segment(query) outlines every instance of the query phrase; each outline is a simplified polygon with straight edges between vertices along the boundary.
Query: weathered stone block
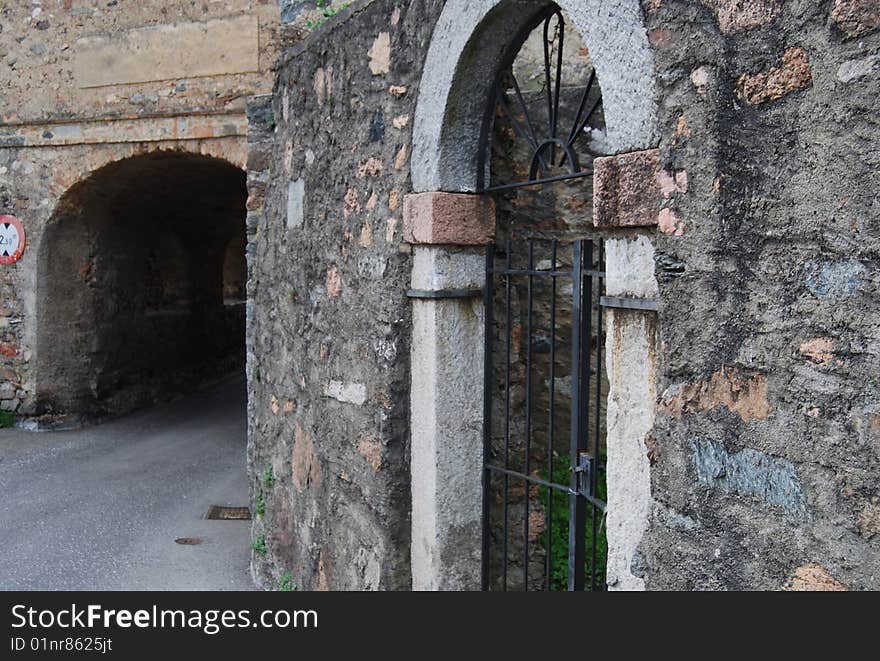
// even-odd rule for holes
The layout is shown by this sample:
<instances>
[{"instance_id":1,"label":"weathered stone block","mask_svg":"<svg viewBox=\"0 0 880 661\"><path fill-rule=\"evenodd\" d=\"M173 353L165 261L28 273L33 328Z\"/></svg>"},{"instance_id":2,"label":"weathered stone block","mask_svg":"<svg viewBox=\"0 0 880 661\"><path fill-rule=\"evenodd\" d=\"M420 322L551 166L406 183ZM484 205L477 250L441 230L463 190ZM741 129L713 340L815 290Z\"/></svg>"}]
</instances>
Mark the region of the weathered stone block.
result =
<instances>
[{"instance_id":1,"label":"weathered stone block","mask_svg":"<svg viewBox=\"0 0 880 661\"><path fill-rule=\"evenodd\" d=\"M660 159L659 150L653 149L594 159L594 226L603 228L626 227L648 227L657 225L660 208L661 193L656 175L660 168Z\"/></svg>"},{"instance_id":2,"label":"weathered stone block","mask_svg":"<svg viewBox=\"0 0 880 661\"><path fill-rule=\"evenodd\" d=\"M841 30L850 37L858 37L880 28L880 4L875 0L835 0L835 6L831 16L834 21Z\"/></svg>"},{"instance_id":3,"label":"weathered stone block","mask_svg":"<svg viewBox=\"0 0 880 661\"><path fill-rule=\"evenodd\" d=\"M872 55L864 58L849 60L839 66L836 76L839 81L843 83L850 83L871 76L876 76L880 71L880 55Z\"/></svg>"},{"instance_id":4,"label":"weathered stone block","mask_svg":"<svg viewBox=\"0 0 880 661\"><path fill-rule=\"evenodd\" d=\"M750 497L780 508L790 517L807 521L810 517L807 498L794 465L786 459L775 457L747 448L734 453L729 453L723 443L710 439L697 437L692 439L693 461L698 481L704 487L742 496Z\"/></svg>"},{"instance_id":5,"label":"weathered stone block","mask_svg":"<svg viewBox=\"0 0 880 661\"><path fill-rule=\"evenodd\" d=\"M737 367L723 367L708 378L700 379L689 383L672 385L661 396L660 409L679 418L685 414L699 413L723 407L740 416L744 422L768 418L772 411L768 398L768 382L765 374L743 370Z\"/></svg>"},{"instance_id":6,"label":"weathered stone block","mask_svg":"<svg viewBox=\"0 0 880 661\"><path fill-rule=\"evenodd\" d=\"M404 196L404 241L415 244L454 245L480 245L493 241L495 230L495 205L493 200L487 196L439 192L430 192Z\"/></svg>"},{"instance_id":7,"label":"weathered stone block","mask_svg":"<svg viewBox=\"0 0 880 661\"><path fill-rule=\"evenodd\" d=\"M298 179L288 183L286 224L288 229L302 227L304 220L304 205L305 193L304 180Z\"/></svg>"},{"instance_id":8,"label":"weathered stone block","mask_svg":"<svg viewBox=\"0 0 880 661\"><path fill-rule=\"evenodd\" d=\"M84 88L204 76L255 72L259 70L259 26L257 17L245 16L240 18L215 20L204 23L191 23L143 28L108 36L84 37L76 42L75 78L79 87Z\"/></svg>"},{"instance_id":9,"label":"weathered stone block","mask_svg":"<svg viewBox=\"0 0 880 661\"><path fill-rule=\"evenodd\" d=\"M740 77L737 86L737 94L741 100L750 105L755 105L779 99L790 93L812 86L811 66L806 52L801 48L789 48L783 56L780 65L755 74L745 74Z\"/></svg>"},{"instance_id":10,"label":"weathered stone block","mask_svg":"<svg viewBox=\"0 0 880 661\"><path fill-rule=\"evenodd\" d=\"M12 358L17 357L19 352L17 344L11 343L0 343L0 355Z\"/></svg>"},{"instance_id":11,"label":"weathered stone block","mask_svg":"<svg viewBox=\"0 0 880 661\"><path fill-rule=\"evenodd\" d=\"M875 536L880 535L880 504L868 502L864 506L860 512L858 518L858 522L860 534L865 538L870 539Z\"/></svg>"},{"instance_id":12,"label":"weathered stone block","mask_svg":"<svg viewBox=\"0 0 880 661\"><path fill-rule=\"evenodd\" d=\"M827 568L816 563L810 563L799 567L795 570L794 574L784 587L785 591L847 591L846 587L832 576Z\"/></svg>"},{"instance_id":13,"label":"weathered stone block","mask_svg":"<svg viewBox=\"0 0 880 661\"><path fill-rule=\"evenodd\" d=\"M774 20L779 14L782 4L781 0L700 0L702 4L713 10L722 33L727 34L740 30L748 30L763 26Z\"/></svg>"},{"instance_id":14,"label":"weathered stone block","mask_svg":"<svg viewBox=\"0 0 880 661\"><path fill-rule=\"evenodd\" d=\"M272 156L271 149L271 145L254 145L252 144L248 151L247 166L248 171L253 172L264 172L269 168Z\"/></svg>"}]
</instances>

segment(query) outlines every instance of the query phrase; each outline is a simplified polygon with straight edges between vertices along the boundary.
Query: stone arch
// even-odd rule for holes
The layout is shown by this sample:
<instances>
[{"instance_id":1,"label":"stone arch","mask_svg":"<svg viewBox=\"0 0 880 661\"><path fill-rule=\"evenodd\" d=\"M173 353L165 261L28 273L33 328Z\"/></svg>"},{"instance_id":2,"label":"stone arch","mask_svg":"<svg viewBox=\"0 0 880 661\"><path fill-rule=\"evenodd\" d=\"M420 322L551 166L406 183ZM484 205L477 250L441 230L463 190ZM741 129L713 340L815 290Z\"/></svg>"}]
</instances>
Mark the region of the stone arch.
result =
<instances>
[{"instance_id":1,"label":"stone arch","mask_svg":"<svg viewBox=\"0 0 880 661\"><path fill-rule=\"evenodd\" d=\"M90 146L81 158L77 158L67 167L56 173L56 190L61 198L79 184L104 167L128 159L151 154L164 154L173 153L211 158L226 162L242 170L247 170L248 147L246 138L237 134L197 140L166 140L143 142L129 142Z\"/></svg>"},{"instance_id":2,"label":"stone arch","mask_svg":"<svg viewBox=\"0 0 880 661\"><path fill-rule=\"evenodd\" d=\"M412 585L418 589L465 589L479 587L480 547L482 449L484 333L485 307L479 298L461 299L462 292L478 292L486 286L482 247L494 233L494 204L480 193L490 158L482 150L493 119L489 111L496 78L518 49L524 33L555 3L568 15L588 48L602 92L608 154L653 150L658 144L658 106L653 57L639 0L448 0L436 26L423 71L414 120L411 168L414 195L405 200L405 230L414 246L412 283L413 307L412 378ZM631 570L651 510L650 469L644 444L654 420L655 313L607 310L605 357L609 382L607 422L608 469L608 586L641 590L645 584ZM607 296L639 298L647 310L656 309L657 284L654 275L654 249L649 236L610 235L606 243ZM646 195L652 190L653 172L647 172Z\"/></svg>"},{"instance_id":3,"label":"stone arch","mask_svg":"<svg viewBox=\"0 0 880 661\"><path fill-rule=\"evenodd\" d=\"M230 319L223 303L223 265L227 247L234 236L245 231L246 174L235 165L219 158L175 150L154 151L107 163L69 188L59 201L38 245L36 375L37 412L53 419L91 420L124 412L188 388L244 362L244 313L239 309L241 319Z\"/></svg>"},{"instance_id":4,"label":"stone arch","mask_svg":"<svg viewBox=\"0 0 880 661\"><path fill-rule=\"evenodd\" d=\"M518 48L517 36L553 3L548 1L504 0L450 0L445 6L436 26L426 60L414 119L412 165L413 191L474 192L478 189L480 153L485 118L493 88L491 84L512 48ZM610 151L614 153L652 148L657 144L657 108L653 57L638 0L559 0L557 4L567 13L580 33L591 54L603 94L603 103Z\"/></svg>"}]
</instances>

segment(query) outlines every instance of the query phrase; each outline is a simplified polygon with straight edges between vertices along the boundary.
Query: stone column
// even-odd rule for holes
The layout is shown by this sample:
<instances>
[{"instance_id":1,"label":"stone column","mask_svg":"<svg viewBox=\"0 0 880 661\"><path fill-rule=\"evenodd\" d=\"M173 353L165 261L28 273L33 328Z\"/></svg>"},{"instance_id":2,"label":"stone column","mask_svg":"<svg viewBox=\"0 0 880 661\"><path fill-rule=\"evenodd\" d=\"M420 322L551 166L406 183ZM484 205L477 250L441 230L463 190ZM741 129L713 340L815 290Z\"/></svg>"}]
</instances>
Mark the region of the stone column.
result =
<instances>
[{"instance_id":1,"label":"stone column","mask_svg":"<svg viewBox=\"0 0 880 661\"><path fill-rule=\"evenodd\" d=\"M493 241L495 220L492 198L474 195L431 192L406 196L404 203L404 238L413 245L413 269L410 294L413 306L413 332L411 352L411 377L412 585L414 590L453 590L480 589L481 570L484 356L485 314L482 293L485 283L485 245Z\"/></svg>"},{"instance_id":2,"label":"stone column","mask_svg":"<svg viewBox=\"0 0 880 661\"><path fill-rule=\"evenodd\" d=\"M652 507L650 464L647 452L647 439L654 425L656 392L656 320L659 290L655 275L654 248L649 237L658 225L666 180L660 166L659 150L654 149L599 158L594 161L594 225L607 230L622 230L605 239L606 282L605 287L606 368L609 384L607 415L607 537L608 541L607 582L610 590L645 590L644 580L632 572L639 545L648 525Z\"/></svg>"}]
</instances>

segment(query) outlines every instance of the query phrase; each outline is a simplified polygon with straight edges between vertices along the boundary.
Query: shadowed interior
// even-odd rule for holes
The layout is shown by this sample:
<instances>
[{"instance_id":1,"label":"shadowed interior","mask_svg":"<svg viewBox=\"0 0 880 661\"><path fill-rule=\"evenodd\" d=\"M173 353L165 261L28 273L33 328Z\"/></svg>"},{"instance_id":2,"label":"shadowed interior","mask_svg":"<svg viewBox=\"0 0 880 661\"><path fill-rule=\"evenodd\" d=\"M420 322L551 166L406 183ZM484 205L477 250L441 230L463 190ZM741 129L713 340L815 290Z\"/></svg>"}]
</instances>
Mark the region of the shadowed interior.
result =
<instances>
[{"instance_id":1,"label":"shadowed interior","mask_svg":"<svg viewBox=\"0 0 880 661\"><path fill-rule=\"evenodd\" d=\"M190 390L199 384L242 368L244 360L245 238L246 175L242 170L220 159L177 152L163 152L135 157L107 165L70 189L61 200L41 242L37 304L39 321L37 362L38 413L91 419L117 414Z\"/></svg>"}]
</instances>

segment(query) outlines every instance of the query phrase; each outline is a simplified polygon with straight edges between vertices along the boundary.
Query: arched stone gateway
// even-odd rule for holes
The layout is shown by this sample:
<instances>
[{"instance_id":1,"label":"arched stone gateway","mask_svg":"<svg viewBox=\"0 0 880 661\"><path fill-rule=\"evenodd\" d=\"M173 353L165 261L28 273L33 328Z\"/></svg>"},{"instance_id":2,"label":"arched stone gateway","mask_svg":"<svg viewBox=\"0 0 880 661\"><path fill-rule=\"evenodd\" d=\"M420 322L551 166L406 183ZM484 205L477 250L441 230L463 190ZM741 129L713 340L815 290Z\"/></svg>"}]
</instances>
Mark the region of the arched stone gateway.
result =
<instances>
[{"instance_id":1,"label":"arched stone gateway","mask_svg":"<svg viewBox=\"0 0 880 661\"><path fill-rule=\"evenodd\" d=\"M448 1L435 27L420 85L413 130L412 181L416 194L406 199L404 224L408 239L414 244L412 376L412 571L415 589L459 589L480 587L484 507L489 496L482 486L484 467L484 428L492 406L484 392L486 350L485 302L478 298L462 299L461 292L479 292L487 285L483 245L496 236L496 207L490 196L480 193L493 185L490 148L495 116L496 81L554 3L507 0L472 2ZM647 526L651 503L649 469L644 441L653 424L655 393L654 377L656 284L650 235L637 232L618 237L605 231L607 306L605 311L609 392L607 408L608 554L607 581L610 588L637 589L645 585L630 572L636 548ZM659 164L653 151L657 144L657 112L653 58L639 4L636 0L559 2L583 39L601 86L604 117L603 157L594 161L596 206L591 199L581 202L580 229L568 237L583 236L583 226L649 228L656 224L654 176ZM605 204L608 171L630 173L649 203L630 217L626 204Z\"/></svg>"},{"instance_id":2,"label":"arched stone gateway","mask_svg":"<svg viewBox=\"0 0 880 661\"><path fill-rule=\"evenodd\" d=\"M36 300L37 323L36 364L37 415L52 421L93 419L119 414L188 389L244 366L244 308L238 304L243 291L246 177L239 168L221 159L174 150L135 156L103 166L64 193L46 227L39 246ZM239 251L230 256L230 245Z\"/></svg>"},{"instance_id":3,"label":"arched stone gateway","mask_svg":"<svg viewBox=\"0 0 880 661\"><path fill-rule=\"evenodd\" d=\"M865 2L799 3L715 1L564 1L559 4L595 69L604 100L602 121L592 126L604 147L574 158L592 176L499 192L498 184L530 178L533 153L526 159L492 112L498 78L549 1L372 0L353 5L281 61L265 135L249 158L253 318L248 359L251 486L266 514L254 521L254 573L262 586L276 588L293 578L302 589L480 588L483 503L482 478L486 424L486 363L499 336L486 333L488 310L500 321L498 296L486 306L487 246L505 266L504 240L569 238L603 242L605 265L602 307L606 414L608 588L779 588L791 577L825 576L850 587L872 587L876 573L877 373L876 228L872 230L876 160L871 53L880 34ZM549 366L550 335L527 342L527 291L512 289L512 342ZM513 254L537 282L548 282L540 253L529 270L521 252ZM508 154L525 167L511 173L500 166ZM542 388L570 372L562 371L533 382ZM598 342L590 347L591 372L599 359ZM587 61L576 49L565 62Z\"/></svg>"},{"instance_id":4,"label":"arched stone gateway","mask_svg":"<svg viewBox=\"0 0 880 661\"><path fill-rule=\"evenodd\" d=\"M479 162L486 161L480 151L483 140L485 112L495 91L493 83L505 58L518 50L521 31L554 4L549 2L520 0L455 0L447 2L435 28L422 77L413 131L412 179L414 192L442 191L473 192L478 190ZM657 146L657 112L653 58L638 0L561 0L558 4L572 20L590 53L602 88L610 152L615 153L649 149Z\"/></svg>"}]
</instances>

